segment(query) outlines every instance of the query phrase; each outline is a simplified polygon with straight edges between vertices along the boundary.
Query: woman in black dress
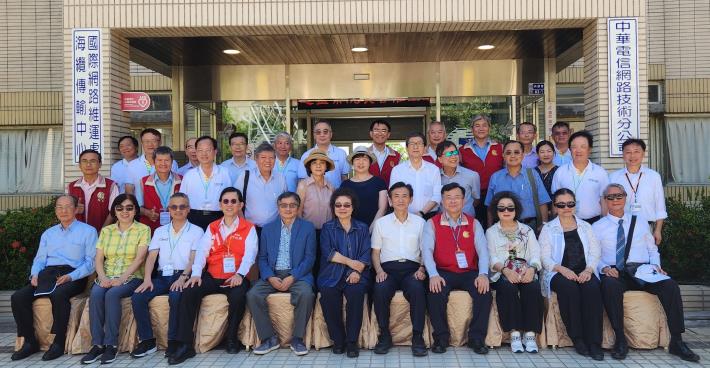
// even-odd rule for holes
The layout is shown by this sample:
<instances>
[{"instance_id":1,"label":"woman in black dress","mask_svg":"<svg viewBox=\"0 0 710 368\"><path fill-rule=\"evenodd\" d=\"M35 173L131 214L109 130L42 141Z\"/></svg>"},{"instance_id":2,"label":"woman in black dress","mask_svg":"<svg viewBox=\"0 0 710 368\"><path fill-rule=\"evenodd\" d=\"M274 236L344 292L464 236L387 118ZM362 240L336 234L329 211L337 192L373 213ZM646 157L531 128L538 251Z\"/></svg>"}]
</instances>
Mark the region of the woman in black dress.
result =
<instances>
[{"instance_id":1,"label":"woman in black dress","mask_svg":"<svg viewBox=\"0 0 710 368\"><path fill-rule=\"evenodd\" d=\"M341 184L341 187L345 187L354 191L359 200L359 205L355 210L353 216L356 219L365 223L372 231L371 224L377 219L385 214L387 207L387 187L385 182L380 178L370 174L369 169L375 158L365 147L360 146L355 148L348 158L354 171L354 176Z\"/></svg>"}]
</instances>

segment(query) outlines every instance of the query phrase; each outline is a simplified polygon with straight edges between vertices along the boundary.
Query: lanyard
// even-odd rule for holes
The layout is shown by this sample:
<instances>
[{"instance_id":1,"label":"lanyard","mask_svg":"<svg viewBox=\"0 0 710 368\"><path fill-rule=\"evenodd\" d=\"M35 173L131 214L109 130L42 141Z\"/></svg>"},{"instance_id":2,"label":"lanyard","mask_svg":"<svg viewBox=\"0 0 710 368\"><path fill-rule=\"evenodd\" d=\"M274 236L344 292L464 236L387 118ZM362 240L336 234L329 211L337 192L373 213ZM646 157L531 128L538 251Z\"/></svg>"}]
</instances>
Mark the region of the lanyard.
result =
<instances>
[{"instance_id":1,"label":"lanyard","mask_svg":"<svg viewBox=\"0 0 710 368\"><path fill-rule=\"evenodd\" d=\"M163 209L167 208L168 203L169 199L171 193L173 180L172 175L170 175L168 180L167 183L169 188L167 192L163 194L160 188L162 186L158 185L158 183L159 179L157 173L154 176L154 184L161 203L161 205Z\"/></svg>"},{"instance_id":2,"label":"lanyard","mask_svg":"<svg viewBox=\"0 0 710 368\"><path fill-rule=\"evenodd\" d=\"M148 161L147 159L144 159L144 164L146 168L147 174L148 175L150 175L152 173L153 167Z\"/></svg>"},{"instance_id":3,"label":"lanyard","mask_svg":"<svg viewBox=\"0 0 710 368\"><path fill-rule=\"evenodd\" d=\"M219 247L225 243L225 241L221 233L221 228L222 224L221 223L218 229L216 234L212 234L216 237L216 242L217 242L216 246ZM228 242L225 246L226 246L227 250L227 255L231 257L231 247ZM236 232L236 230L238 227L238 223L239 219L235 217L235 225L234 230L232 233ZM227 239L229 239L232 234L227 235ZM223 223L224 219L222 222ZM226 228L226 223L225 226Z\"/></svg>"},{"instance_id":4,"label":"lanyard","mask_svg":"<svg viewBox=\"0 0 710 368\"><path fill-rule=\"evenodd\" d=\"M638 201L637 200L637 192L640 186L641 179L643 174L643 172L639 172L639 177L635 189L631 182L630 178L627 171L627 173L625 173L626 178L634 195L634 202Z\"/></svg>"},{"instance_id":5,"label":"lanyard","mask_svg":"<svg viewBox=\"0 0 710 368\"><path fill-rule=\"evenodd\" d=\"M204 190L204 197L206 201L208 197L208 195L209 187L211 183L211 180L215 173L216 167L216 166L217 165L213 166L213 170L211 176L207 177L202 170L200 165L198 168L201 180L202 185Z\"/></svg>"},{"instance_id":6,"label":"lanyard","mask_svg":"<svg viewBox=\"0 0 710 368\"><path fill-rule=\"evenodd\" d=\"M452 237L453 237L456 244L456 251L459 252L461 251L459 244L459 239L461 231L461 216L463 216L463 214L461 214L455 224L450 219L447 214L447 220L452 233Z\"/></svg>"},{"instance_id":7,"label":"lanyard","mask_svg":"<svg viewBox=\"0 0 710 368\"><path fill-rule=\"evenodd\" d=\"M169 238L170 254L170 258L172 262L172 255L175 248L179 243L181 239L185 232L189 232L189 229L191 225L188 221L187 226L183 225L183 228L176 234L180 235L178 236L176 241L174 243L172 235L173 231L173 225L171 221L170 225L170 229L168 232Z\"/></svg>"}]
</instances>

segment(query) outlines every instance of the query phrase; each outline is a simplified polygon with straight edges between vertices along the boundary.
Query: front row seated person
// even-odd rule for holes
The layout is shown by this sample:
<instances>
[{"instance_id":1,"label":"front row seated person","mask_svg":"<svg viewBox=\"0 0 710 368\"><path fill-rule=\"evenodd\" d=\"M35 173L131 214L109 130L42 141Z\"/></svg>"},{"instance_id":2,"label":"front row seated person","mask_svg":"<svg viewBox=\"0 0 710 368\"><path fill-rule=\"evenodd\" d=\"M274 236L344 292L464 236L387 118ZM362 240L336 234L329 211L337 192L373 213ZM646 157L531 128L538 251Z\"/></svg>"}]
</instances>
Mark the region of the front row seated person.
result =
<instances>
[{"instance_id":1,"label":"front row seated person","mask_svg":"<svg viewBox=\"0 0 710 368\"><path fill-rule=\"evenodd\" d=\"M13 361L26 358L38 351L40 347L33 326L34 321L32 303L36 298L47 297L51 300L53 321L51 331L56 337L46 353L42 357L43 361L53 360L63 355L71 307L70 299L86 290L87 276L94 272L94 260L96 249L97 232L93 227L74 218L79 199L70 195L60 195L55 202L55 214L60 223L45 230L41 236L37 253L33 261L30 274L30 284L16 291L11 297L11 306L17 329L17 336L25 338L22 347L10 356Z\"/></svg>"},{"instance_id":2,"label":"front row seated person","mask_svg":"<svg viewBox=\"0 0 710 368\"><path fill-rule=\"evenodd\" d=\"M496 291L496 301L502 330L511 333L511 350L515 353L526 351L530 353L537 353L536 335L542 332L543 303L540 284L537 278L537 271L541 269L540 248L533 229L520 221L521 212L521 203L515 193L504 191L496 194L492 201L493 217L497 221L486 233L491 260L491 268L494 273L491 277L492 286Z\"/></svg>"},{"instance_id":3,"label":"front row seated person","mask_svg":"<svg viewBox=\"0 0 710 368\"><path fill-rule=\"evenodd\" d=\"M247 294L247 300L261 344L253 350L255 354L262 355L279 348L279 339L275 332L270 319L267 297L276 292L290 293L290 302L294 307L294 321L293 332L290 344L291 349L297 356L308 354L308 348L304 342L307 324L313 310L315 295L313 290L314 280L312 273L316 252L316 233L313 224L297 216L301 200L297 194L292 192L284 192L277 199L279 217L263 227L259 245L258 260L260 278Z\"/></svg>"},{"instance_id":4,"label":"front row seated person","mask_svg":"<svg viewBox=\"0 0 710 368\"><path fill-rule=\"evenodd\" d=\"M375 221L371 237L372 263L376 273L376 280L373 290L373 303L379 329L378 341L374 350L376 354L386 354L393 345L390 330L390 304L397 290L402 290L410 306L410 315L412 326L412 352L414 356L427 356L427 351L423 338L426 305L425 268L421 259L421 245L425 220L407 211L413 199L413 190L411 185L400 182L394 182L389 189L389 199L394 212Z\"/></svg>"},{"instance_id":5,"label":"front row seated person","mask_svg":"<svg viewBox=\"0 0 710 368\"><path fill-rule=\"evenodd\" d=\"M560 312L567 334L572 341L576 352L583 356L589 356L595 360L603 360L604 355L601 349L603 314L600 284L596 271L600 256L600 246L590 224L575 215L576 204L575 193L565 187L554 191L552 201L558 215L555 219L544 225L539 238L541 250L544 280L549 298L552 291L556 292Z\"/></svg>"},{"instance_id":6,"label":"front row seated person","mask_svg":"<svg viewBox=\"0 0 710 368\"><path fill-rule=\"evenodd\" d=\"M429 278L428 308L434 332L434 342L432 346L432 353L444 353L449 344L450 334L447 317L447 307L450 291L455 290L466 290L473 300L473 313L468 332L468 346L478 354L488 354L488 349L485 344L492 298L489 288L489 281L488 277L489 261L487 242L484 231L480 223L470 215L463 213L463 208L465 201L465 189L457 183L448 183L441 188L443 211L427 221L423 231L422 254Z\"/></svg>"},{"instance_id":7,"label":"front row seated person","mask_svg":"<svg viewBox=\"0 0 710 368\"><path fill-rule=\"evenodd\" d=\"M180 300L184 288L190 275L195 255L194 245L198 244L204 233L200 227L187 221L187 215L190 209L188 197L183 193L178 192L172 195L165 207L169 212L171 220L167 225L161 226L156 229L148 250L148 255L145 265L145 277L143 282L135 291L132 297L132 309L136 321L139 344L131 353L132 357L139 358L155 352L157 348L150 317L149 304L154 297L161 295L168 295L169 310L168 323L168 344L165 356L169 356L175 351L177 338ZM158 260L158 274L152 278L147 276L152 274L156 259ZM158 171L161 164L158 157L156 165Z\"/></svg>"},{"instance_id":8,"label":"front row seated person","mask_svg":"<svg viewBox=\"0 0 710 368\"><path fill-rule=\"evenodd\" d=\"M353 219L353 210L358 207L358 199L354 191L344 186L334 192L330 201L334 219L325 223L321 232L320 248L322 254L317 282L318 289L321 293L320 302L330 338L334 343L332 350L334 354L341 354L347 349L347 356L353 358L359 356L359 347L358 343L363 317L363 303L370 284L370 274L371 254L369 226L363 222ZM343 320L343 295L346 299L346 321L344 327Z\"/></svg>"},{"instance_id":9,"label":"front row seated person","mask_svg":"<svg viewBox=\"0 0 710 368\"><path fill-rule=\"evenodd\" d=\"M89 312L92 349L81 360L81 364L90 364L100 359L102 364L108 364L116 359L122 308L121 300L132 295L143 279L143 267L151 237L151 229L146 225L138 222L140 209L136 197L132 194L123 194L117 196L110 208L110 213L118 222L102 228L96 247L96 256L95 261L97 277L90 293L89 304Z\"/></svg>"},{"instance_id":10,"label":"front row seated person","mask_svg":"<svg viewBox=\"0 0 710 368\"><path fill-rule=\"evenodd\" d=\"M629 351L624 332L624 309L623 304L624 292L628 290L640 290L657 295L664 310L671 335L669 352L687 361L696 362L700 359L682 340L682 334L685 330L683 307L679 286L674 280L670 279L660 265L660 257L653 234L646 220L641 214L625 212L625 207L627 194L622 184L609 184L604 191L604 197L609 213L593 225L594 232L598 238L601 248L601 260L598 266L601 272L601 288L604 299L604 306L617 339L611 354L614 359L624 359Z\"/></svg>"},{"instance_id":11,"label":"front row seated person","mask_svg":"<svg viewBox=\"0 0 710 368\"><path fill-rule=\"evenodd\" d=\"M238 330L245 311L246 303L246 294L249 288L249 281L245 278L255 260L258 249L258 239L254 225L238 215L243 205L242 193L234 187L226 187L219 195L220 210L225 216L209 224L203 236L192 249L196 251L190 277L183 289L183 294L180 299L179 314L176 339L178 343L173 354L168 356L168 363L173 366L195 356L194 343L195 335L193 331L203 298L212 294L226 294L228 303L228 320L225 333L227 354L237 354L243 347L238 338Z\"/></svg>"}]
</instances>

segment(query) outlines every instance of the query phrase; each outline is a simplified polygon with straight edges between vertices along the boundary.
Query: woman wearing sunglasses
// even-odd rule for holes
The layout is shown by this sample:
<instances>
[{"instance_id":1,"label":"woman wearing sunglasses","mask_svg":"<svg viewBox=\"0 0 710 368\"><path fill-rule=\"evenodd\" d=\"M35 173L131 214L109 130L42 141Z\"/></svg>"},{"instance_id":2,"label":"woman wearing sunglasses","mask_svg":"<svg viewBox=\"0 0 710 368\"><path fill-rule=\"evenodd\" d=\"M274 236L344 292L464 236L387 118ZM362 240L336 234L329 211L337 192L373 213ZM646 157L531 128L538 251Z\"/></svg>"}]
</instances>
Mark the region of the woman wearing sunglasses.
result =
<instances>
[{"instance_id":1,"label":"woman wearing sunglasses","mask_svg":"<svg viewBox=\"0 0 710 368\"><path fill-rule=\"evenodd\" d=\"M603 360L604 355L601 349L603 307L597 268L601 252L600 246L590 224L576 216L576 197L570 189L562 188L553 193L553 205L559 215L543 227L539 240L542 250L543 275L548 298L556 291L561 316L569 336L578 354L590 357L595 360Z\"/></svg>"},{"instance_id":2,"label":"woman wearing sunglasses","mask_svg":"<svg viewBox=\"0 0 710 368\"><path fill-rule=\"evenodd\" d=\"M492 286L496 291L496 301L502 329L511 333L511 350L515 353L526 351L530 353L537 353L536 335L542 331L542 297L536 271L541 270L540 248L532 228L518 221L521 213L521 205L516 195L508 191L496 193L493 199L492 204L494 218L497 222L486 231L486 235L493 272L491 276Z\"/></svg>"},{"instance_id":3,"label":"woman wearing sunglasses","mask_svg":"<svg viewBox=\"0 0 710 368\"><path fill-rule=\"evenodd\" d=\"M132 295L135 289L143 282L143 264L151 238L151 231L148 226L137 221L139 216L139 206L136 197L131 194L119 194L110 207L110 213L118 222L102 228L96 247L96 256L95 261L97 278L91 290L89 302L89 312L92 349L80 360L84 364L90 364L100 359L102 364L108 364L116 359L122 308L121 299Z\"/></svg>"},{"instance_id":4,"label":"woman wearing sunglasses","mask_svg":"<svg viewBox=\"0 0 710 368\"><path fill-rule=\"evenodd\" d=\"M317 285L321 295L320 300L330 339L333 340L333 353L340 354L347 350L347 356L353 358L359 356L359 347L358 343L362 322L364 297L369 287L370 275L371 253L369 229L366 224L353 218L353 210L358 206L358 199L354 192L347 188L340 188L333 193L330 202L331 210L335 218L324 224L320 237L321 260ZM346 300L346 319L343 325L343 295Z\"/></svg>"}]
</instances>

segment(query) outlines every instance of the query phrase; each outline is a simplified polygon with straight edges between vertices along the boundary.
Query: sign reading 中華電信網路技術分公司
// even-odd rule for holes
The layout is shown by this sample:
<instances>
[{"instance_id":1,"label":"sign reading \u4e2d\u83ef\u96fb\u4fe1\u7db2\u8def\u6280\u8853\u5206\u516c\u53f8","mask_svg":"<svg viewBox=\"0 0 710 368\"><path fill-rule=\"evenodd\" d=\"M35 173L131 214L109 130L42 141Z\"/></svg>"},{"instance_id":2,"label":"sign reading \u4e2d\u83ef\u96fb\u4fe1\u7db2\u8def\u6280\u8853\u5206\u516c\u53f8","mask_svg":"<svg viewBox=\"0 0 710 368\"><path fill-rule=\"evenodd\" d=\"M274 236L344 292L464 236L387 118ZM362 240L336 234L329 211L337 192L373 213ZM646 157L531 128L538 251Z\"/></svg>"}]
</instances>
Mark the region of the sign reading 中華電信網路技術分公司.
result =
<instances>
[{"instance_id":1,"label":"sign reading \u4e2d\u83ef\u96fb\u4fe1\u7db2\u8def\u6280\u8853\u5206\u516c\u53f8","mask_svg":"<svg viewBox=\"0 0 710 368\"><path fill-rule=\"evenodd\" d=\"M622 157L622 145L628 138L638 138L640 131L638 59L638 47L637 18L609 18L608 23L609 111L610 157Z\"/></svg>"}]
</instances>

